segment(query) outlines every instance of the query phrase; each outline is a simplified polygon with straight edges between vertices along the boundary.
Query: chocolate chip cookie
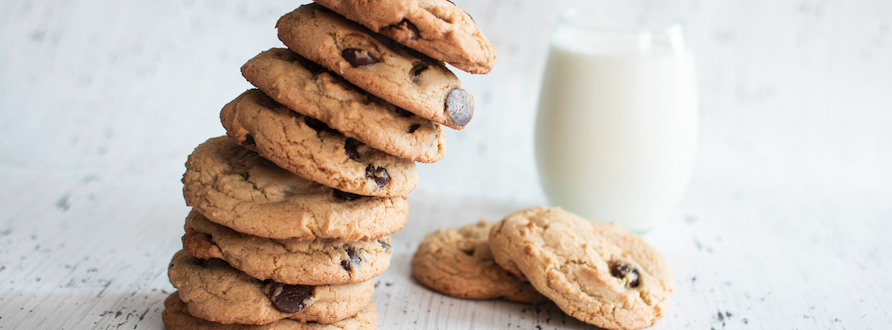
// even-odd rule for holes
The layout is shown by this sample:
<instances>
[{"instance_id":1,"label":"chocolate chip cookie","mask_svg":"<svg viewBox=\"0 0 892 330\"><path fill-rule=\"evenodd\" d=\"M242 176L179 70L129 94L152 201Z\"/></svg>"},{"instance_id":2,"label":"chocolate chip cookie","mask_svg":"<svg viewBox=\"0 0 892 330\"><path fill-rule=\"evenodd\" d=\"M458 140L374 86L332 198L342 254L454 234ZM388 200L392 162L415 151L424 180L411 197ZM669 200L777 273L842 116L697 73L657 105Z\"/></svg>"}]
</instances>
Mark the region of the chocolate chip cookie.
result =
<instances>
[{"instance_id":1,"label":"chocolate chip cookie","mask_svg":"<svg viewBox=\"0 0 892 330\"><path fill-rule=\"evenodd\" d=\"M165 309L162 313L162 319L166 329L171 330L373 330L377 328L377 314L374 303L370 303L356 315L331 324L322 324L313 322L305 323L287 319L280 320L269 324L263 325L223 324L200 319L189 314L186 304L180 298L178 292L173 292L165 301Z\"/></svg>"},{"instance_id":2,"label":"chocolate chip cookie","mask_svg":"<svg viewBox=\"0 0 892 330\"><path fill-rule=\"evenodd\" d=\"M453 297L473 299L493 299L502 298L506 300L525 303L535 303L543 301L544 297L535 290L531 285L505 270L495 263L488 243L489 233L494 224L482 220L476 224L458 228L440 229L427 235L416 251L411 263L414 276L422 284L431 289Z\"/></svg>"},{"instance_id":3,"label":"chocolate chip cookie","mask_svg":"<svg viewBox=\"0 0 892 330\"><path fill-rule=\"evenodd\" d=\"M327 238L341 242L367 241L384 237L402 228L408 218L408 204L404 197L365 197L333 189L302 178L279 167L250 150L241 147L227 137L216 137L198 146L188 159L183 177L183 193L187 204L212 221L243 233L267 238L309 240L317 238Z\"/></svg>"},{"instance_id":4,"label":"chocolate chip cookie","mask_svg":"<svg viewBox=\"0 0 892 330\"><path fill-rule=\"evenodd\" d=\"M395 156L413 161L432 163L442 158L445 153L445 135L441 126L388 103L354 86L339 76L285 48L273 48L259 54L242 66L242 74L252 84L276 101L299 113L319 120L348 137L353 138L374 148Z\"/></svg>"},{"instance_id":5,"label":"chocolate chip cookie","mask_svg":"<svg viewBox=\"0 0 892 330\"><path fill-rule=\"evenodd\" d=\"M391 197L404 196L413 190L419 181L414 162L387 154L346 136L330 128L321 121L299 114L276 102L257 89L247 91L225 106L220 113L221 121L229 137L247 149L256 151L263 157L270 160L286 170L308 179L345 192L366 196Z\"/></svg>"},{"instance_id":6,"label":"chocolate chip cookie","mask_svg":"<svg viewBox=\"0 0 892 330\"><path fill-rule=\"evenodd\" d=\"M447 62L460 69L473 74L485 74L491 71L496 59L496 49L481 32L470 15L450 1L446 0L317 0L316 2L344 16L365 26L374 32L380 33L400 43L438 60Z\"/></svg>"},{"instance_id":7,"label":"chocolate chip cookie","mask_svg":"<svg viewBox=\"0 0 892 330\"><path fill-rule=\"evenodd\" d=\"M674 287L674 280L662 255L638 236L615 224L606 224L589 221L559 208L540 207L516 212L497 223L490 233L490 243L495 260L501 267L527 278L538 291L555 302L564 312L582 321L607 329L638 329L652 325L663 316L669 303L669 297Z\"/></svg>"},{"instance_id":8,"label":"chocolate chip cookie","mask_svg":"<svg viewBox=\"0 0 892 330\"><path fill-rule=\"evenodd\" d=\"M474 99L461 85L457 77L445 67L443 63L416 52L344 18L317 4L304 5L280 18L277 24L279 39L293 51L333 71L364 90L410 112L454 129L461 129L472 119L474 108Z\"/></svg>"},{"instance_id":9,"label":"chocolate chip cookie","mask_svg":"<svg viewBox=\"0 0 892 330\"><path fill-rule=\"evenodd\" d=\"M179 296L187 306L189 314L209 321L226 324L234 323L259 325L275 322L286 318L303 322L334 323L356 314L370 303L374 290L374 283L370 281L349 284L313 286L291 285L255 279L236 269L220 259L197 259L182 250L175 254L170 264L168 273L171 284L179 290Z\"/></svg>"},{"instance_id":10,"label":"chocolate chip cookie","mask_svg":"<svg viewBox=\"0 0 892 330\"><path fill-rule=\"evenodd\" d=\"M314 240L304 241L293 239L270 239L239 233L228 228L211 222L199 213L192 211L186 219L185 234L182 239L184 249L191 255L201 259L219 258L254 278L292 285L317 285L355 283L367 281L384 272L390 264L391 249L389 236L375 240L344 243L318 238Z\"/></svg>"}]
</instances>

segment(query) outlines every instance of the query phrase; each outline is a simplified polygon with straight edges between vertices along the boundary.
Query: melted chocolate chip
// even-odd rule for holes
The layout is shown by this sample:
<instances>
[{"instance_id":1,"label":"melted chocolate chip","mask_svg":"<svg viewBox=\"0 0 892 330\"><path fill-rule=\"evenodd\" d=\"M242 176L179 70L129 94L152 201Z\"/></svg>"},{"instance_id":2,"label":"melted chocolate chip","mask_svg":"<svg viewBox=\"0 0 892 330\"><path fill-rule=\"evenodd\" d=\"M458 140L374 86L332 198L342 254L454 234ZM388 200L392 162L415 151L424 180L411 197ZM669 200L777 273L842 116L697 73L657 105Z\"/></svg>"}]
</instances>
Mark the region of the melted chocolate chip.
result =
<instances>
[{"instance_id":1,"label":"melted chocolate chip","mask_svg":"<svg viewBox=\"0 0 892 330\"><path fill-rule=\"evenodd\" d=\"M229 267L228 263L227 263L221 259L217 258L211 258L209 259L203 260L201 264L201 267L207 269L211 269Z\"/></svg>"},{"instance_id":2,"label":"melted chocolate chip","mask_svg":"<svg viewBox=\"0 0 892 330\"><path fill-rule=\"evenodd\" d=\"M624 279L628 279L627 286L631 288L635 288L639 286L639 271L627 263L620 261L610 264L610 271L612 276L618 278Z\"/></svg>"},{"instance_id":3,"label":"melted chocolate chip","mask_svg":"<svg viewBox=\"0 0 892 330\"><path fill-rule=\"evenodd\" d=\"M414 115L414 113L408 111L398 107L397 106L395 110L398 115L402 117L410 117Z\"/></svg>"},{"instance_id":4,"label":"melted chocolate chip","mask_svg":"<svg viewBox=\"0 0 892 330\"><path fill-rule=\"evenodd\" d=\"M348 247L344 249L348 256L349 260L342 260L341 265L347 272L352 272L354 266L359 264L362 260L360 256L356 252L353 248Z\"/></svg>"},{"instance_id":5,"label":"melted chocolate chip","mask_svg":"<svg viewBox=\"0 0 892 330\"><path fill-rule=\"evenodd\" d=\"M419 124L414 124L410 126L409 132L410 134L415 132L421 125Z\"/></svg>"},{"instance_id":6,"label":"melted chocolate chip","mask_svg":"<svg viewBox=\"0 0 892 330\"><path fill-rule=\"evenodd\" d=\"M358 67L362 66L371 65L379 62L366 51L358 49L350 49L345 49L342 53L342 57L349 63L354 67Z\"/></svg>"},{"instance_id":7,"label":"melted chocolate chip","mask_svg":"<svg viewBox=\"0 0 892 330\"><path fill-rule=\"evenodd\" d=\"M396 29L408 31L410 34L409 39L412 40L417 40L419 36L419 31L416 26L407 19L404 18L402 21L394 26Z\"/></svg>"},{"instance_id":8,"label":"melted chocolate chip","mask_svg":"<svg viewBox=\"0 0 892 330\"><path fill-rule=\"evenodd\" d=\"M278 310L287 313L296 313L307 307L306 300L312 297L314 291L312 286L296 285L289 285L273 282L269 288L268 295L269 299Z\"/></svg>"},{"instance_id":9,"label":"melted chocolate chip","mask_svg":"<svg viewBox=\"0 0 892 330\"><path fill-rule=\"evenodd\" d=\"M332 194L335 198L351 201L365 196L350 193L335 189L334 188Z\"/></svg>"},{"instance_id":10,"label":"melted chocolate chip","mask_svg":"<svg viewBox=\"0 0 892 330\"><path fill-rule=\"evenodd\" d=\"M246 133L245 138L241 143L241 145L246 146L253 146L256 144L255 140L251 134L247 134Z\"/></svg>"},{"instance_id":11,"label":"melted chocolate chip","mask_svg":"<svg viewBox=\"0 0 892 330\"><path fill-rule=\"evenodd\" d=\"M379 242L382 246L385 251L387 251L391 250L391 246L387 241L382 238L383 239L378 239L377 242Z\"/></svg>"},{"instance_id":12,"label":"melted chocolate chip","mask_svg":"<svg viewBox=\"0 0 892 330\"><path fill-rule=\"evenodd\" d=\"M370 164L366 170L366 175L368 178L373 179L379 188L383 188L385 186L390 182L390 178L385 168L381 167L377 167Z\"/></svg>"},{"instance_id":13,"label":"melted chocolate chip","mask_svg":"<svg viewBox=\"0 0 892 330\"><path fill-rule=\"evenodd\" d=\"M306 125L315 130L318 132L330 132L335 131L326 125L325 123L314 118L308 117L304 117L304 121Z\"/></svg>"},{"instance_id":14,"label":"melted chocolate chip","mask_svg":"<svg viewBox=\"0 0 892 330\"><path fill-rule=\"evenodd\" d=\"M353 160L358 160L360 157L359 151L358 153L357 148L363 144L362 143L352 138L347 138L344 146L346 155Z\"/></svg>"},{"instance_id":15,"label":"melted chocolate chip","mask_svg":"<svg viewBox=\"0 0 892 330\"><path fill-rule=\"evenodd\" d=\"M449 92L445 103L445 107L453 122L460 126L465 126L472 118L474 110L474 106L473 97L466 91L460 88L455 88Z\"/></svg>"}]
</instances>

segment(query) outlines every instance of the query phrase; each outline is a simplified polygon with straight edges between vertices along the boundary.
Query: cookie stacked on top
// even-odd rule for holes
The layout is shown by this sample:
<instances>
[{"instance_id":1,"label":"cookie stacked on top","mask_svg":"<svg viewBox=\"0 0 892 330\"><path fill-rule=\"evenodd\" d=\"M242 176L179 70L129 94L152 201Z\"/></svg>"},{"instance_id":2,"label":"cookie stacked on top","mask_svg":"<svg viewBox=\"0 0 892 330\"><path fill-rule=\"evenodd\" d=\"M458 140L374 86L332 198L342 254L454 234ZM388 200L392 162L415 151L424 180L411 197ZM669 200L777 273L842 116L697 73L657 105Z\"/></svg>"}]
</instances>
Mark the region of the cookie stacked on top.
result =
<instances>
[{"instance_id":1,"label":"cookie stacked on top","mask_svg":"<svg viewBox=\"0 0 892 330\"><path fill-rule=\"evenodd\" d=\"M409 216L406 196L418 183L415 162L433 163L445 155L444 126L461 130L473 117L474 100L443 62L474 74L486 74L495 62L495 48L486 40L469 15L448 0L321 0L284 15L277 24L280 39L288 48L275 48L262 52L242 66L243 76L258 89L248 90L226 105L219 116L228 136L212 138L197 147L189 157L183 179L185 201L193 208L186 219L182 250L174 255L168 271L171 282L178 290L165 301L164 322L168 329L238 328L251 325L287 329L332 325L338 328L376 328L377 314L371 300L374 290L373 278L388 269L391 253L389 234L401 229Z\"/></svg>"}]
</instances>

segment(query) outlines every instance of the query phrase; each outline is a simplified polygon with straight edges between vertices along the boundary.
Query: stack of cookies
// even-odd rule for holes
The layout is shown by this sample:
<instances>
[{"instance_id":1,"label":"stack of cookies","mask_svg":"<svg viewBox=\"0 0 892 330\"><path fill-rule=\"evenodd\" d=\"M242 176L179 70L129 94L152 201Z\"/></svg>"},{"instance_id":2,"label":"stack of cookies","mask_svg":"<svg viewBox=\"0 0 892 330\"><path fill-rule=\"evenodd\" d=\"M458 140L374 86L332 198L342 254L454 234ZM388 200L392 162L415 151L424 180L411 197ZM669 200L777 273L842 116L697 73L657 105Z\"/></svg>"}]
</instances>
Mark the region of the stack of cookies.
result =
<instances>
[{"instance_id":1,"label":"stack of cookies","mask_svg":"<svg viewBox=\"0 0 892 330\"><path fill-rule=\"evenodd\" d=\"M459 228L441 229L426 236L413 257L412 266L414 275L419 282L431 289L451 296L472 299L503 299L516 302L533 303L550 300L570 316L605 329L630 330L649 326L665 315L674 286L674 281L663 256L640 237L615 224L607 224L590 221L558 208L539 207L515 212L495 224L482 220L476 224Z\"/></svg>"},{"instance_id":2,"label":"stack of cookies","mask_svg":"<svg viewBox=\"0 0 892 330\"><path fill-rule=\"evenodd\" d=\"M388 269L391 253L389 235L402 228L408 217L407 195L419 182L414 162L433 163L445 155L444 126L461 130L473 117L474 100L443 62L477 75L490 72L495 60L495 49L481 33L469 15L448 0L321 0L284 15L277 23L279 38L287 47L264 51L241 67L244 77L258 89L248 90L224 107L219 116L228 136L212 138L197 147L189 157L183 179L185 201L193 209L186 219L182 250L174 255L168 272L171 283L179 290L166 299L163 320L168 329L238 328L262 324L264 328L293 329L329 325L342 329L376 329L377 314L371 300L374 290L373 278Z\"/></svg>"}]
</instances>

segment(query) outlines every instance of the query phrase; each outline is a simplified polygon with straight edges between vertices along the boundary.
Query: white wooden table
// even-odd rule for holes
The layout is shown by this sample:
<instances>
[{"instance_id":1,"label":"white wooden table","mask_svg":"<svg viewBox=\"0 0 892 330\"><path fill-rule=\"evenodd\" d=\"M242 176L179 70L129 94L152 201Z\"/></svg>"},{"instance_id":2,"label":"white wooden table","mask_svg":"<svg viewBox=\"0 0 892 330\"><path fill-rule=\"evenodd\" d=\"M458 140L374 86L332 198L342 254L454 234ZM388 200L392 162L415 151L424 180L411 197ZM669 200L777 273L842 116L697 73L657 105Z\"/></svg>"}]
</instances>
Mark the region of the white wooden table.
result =
<instances>
[{"instance_id":1,"label":"white wooden table","mask_svg":"<svg viewBox=\"0 0 892 330\"><path fill-rule=\"evenodd\" d=\"M669 313L653 329L882 329L892 327L892 287L888 280L892 271L892 207L890 191L812 184L790 187L773 187L726 183L695 183L679 210L669 221L643 236L665 254L677 282ZM162 329L160 314L165 296L174 290L167 281L166 266L175 251L181 248L182 223L189 209L177 201L177 184L153 184L152 180L128 179L91 181L87 178L8 176L6 171L0 203L0 329ZM378 308L380 329L548 329L587 328L581 323L563 314L555 306L530 306L500 301L472 301L446 297L423 288L412 279L409 261L423 234L442 226L453 226L474 222L481 217L494 220L527 205L455 196L412 193L410 217L405 229L393 235L394 255L390 269L376 279L377 287L373 300Z\"/></svg>"}]
</instances>

